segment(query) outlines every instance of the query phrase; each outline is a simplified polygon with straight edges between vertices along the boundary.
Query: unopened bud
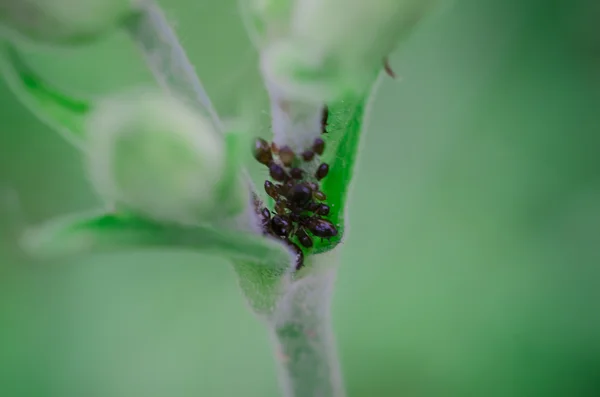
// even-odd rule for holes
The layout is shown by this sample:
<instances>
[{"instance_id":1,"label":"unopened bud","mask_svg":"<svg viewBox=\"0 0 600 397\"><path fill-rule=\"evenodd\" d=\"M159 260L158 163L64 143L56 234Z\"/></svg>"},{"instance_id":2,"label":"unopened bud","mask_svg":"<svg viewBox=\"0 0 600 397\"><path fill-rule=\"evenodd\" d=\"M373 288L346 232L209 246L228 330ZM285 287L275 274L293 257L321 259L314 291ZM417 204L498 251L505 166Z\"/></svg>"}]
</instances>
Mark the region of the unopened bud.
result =
<instances>
[{"instance_id":1,"label":"unopened bud","mask_svg":"<svg viewBox=\"0 0 600 397\"><path fill-rule=\"evenodd\" d=\"M97 192L106 200L128 208L155 220L193 225L216 219L244 209L228 202L239 203L247 192L237 189L240 183L239 173L229 167L229 161L238 164L238 160L229 158L223 137L214 129L210 121L188 108L186 104L170 96L155 92L135 92L107 100L99 105L89 120L87 142L87 163L90 179ZM237 196L224 194L230 184Z\"/></svg>"},{"instance_id":2,"label":"unopened bud","mask_svg":"<svg viewBox=\"0 0 600 397\"><path fill-rule=\"evenodd\" d=\"M405 37L426 14L438 0L374 0L369 2L362 0L295 0L289 21L288 33L274 38L270 38L261 55L261 67L267 79L280 86L288 97L319 102L336 100L349 93L355 93L368 88L368 84L372 81L374 71L381 69L385 58L390 54L401 39Z\"/></svg>"}]
</instances>

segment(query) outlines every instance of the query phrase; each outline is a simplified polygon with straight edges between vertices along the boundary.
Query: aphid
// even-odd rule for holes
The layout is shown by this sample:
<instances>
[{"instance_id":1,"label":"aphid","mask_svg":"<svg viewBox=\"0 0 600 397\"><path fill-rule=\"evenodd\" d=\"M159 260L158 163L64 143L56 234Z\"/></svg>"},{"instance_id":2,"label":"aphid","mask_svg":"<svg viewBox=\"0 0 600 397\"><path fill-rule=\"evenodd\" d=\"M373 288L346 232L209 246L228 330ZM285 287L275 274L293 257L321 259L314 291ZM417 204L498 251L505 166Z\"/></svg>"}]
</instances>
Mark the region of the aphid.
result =
<instances>
[{"instance_id":1,"label":"aphid","mask_svg":"<svg viewBox=\"0 0 600 397\"><path fill-rule=\"evenodd\" d=\"M322 204L318 204L316 209L314 210L313 210L315 214L323 216L325 216L329 215L330 211L330 207L328 205L321 203Z\"/></svg>"},{"instance_id":2,"label":"aphid","mask_svg":"<svg viewBox=\"0 0 600 397\"><path fill-rule=\"evenodd\" d=\"M304 222L304 224L314 236L322 238L328 238L336 236L338 233L337 228L329 221L324 219L313 217Z\"/></svg>"},{"instance_id":3,"label":"aphid","mask_svg":"<svg viewBox=\"0 0 600 397\"><path fill-rule=\"evenodd\" d=\"M277 181L281 182L287 179L287 174L286 174L284 169L279 165L275 163L271 163L269 167L269 171L271 178Z\"/></svg>"},{"instance_id":4,"label":"aphid","mask_svg":"<svg viewBox=\"0 0 600 397\"><path fill-rule=\"evenodd\" d=\"M316 191L313 193L313 197L317 200L322 201L326 200L326 194L321 191Z\"/></svg>"},{"instance_id":5,"label":"aphid","mask_svg":"<svg viewBox=\"0 0 600 397\"><path fill-rule=\"evenodd\" d=\"M329 169L329 165L326 163L325 163L320 164L320 165L315 173L315 176L317 180L320 180L326 177L328 173Z\"/></svg>"},{"instance_id":6,"label":"aphid","mask_svg":"<svg viewBox=\"0 0 600 397\"><path fill-rule=\"evenodd\" d=\"M280 195L284 195L284 197L287 193L295 184L293 181L290 180L281 185L277 185L278 190Z\"/></svg>"},{"instance_id":7,"label":"aphid","mask_svg":"<svg viewBox=\"0 0 600 397\"><path fill-rule=\"evenodd\" d=\"M273 142L271 144L271 149L272 153L277 154L279 151L279 149L277 145Z\"/></svg>"},{"instance_id":8,"label":"aphid","mask_svg":"<svg viewBox=\"0 0 600 397\"><path fill-rule=\"evenodd\" d=\"M313 192L307 185L303 184L297 184L288 192L287 196L291 203L299 207L304 207L308 203L311 198Z\"/></svg>"},{"instance_id":9,"label":"aphid","mask_svg":"<svg viewBox=\"0 0 600 397\"><path fill-rule=\"evenodd\" d=\"M290 170L290 174L292 178L293 179L302 179L303 173L303 171L299 168L293 168Z\"/></svg>"},{"instance_id":10,"label":"aphid","mask_svg":"<svg viewBox=\"0 0 600 397\"><path fill-rule=\"evenodd\" d=\"M295 155L291 148L287 147L289 146L283 146L279 151L279 157L284 166L289 167L291 166L295 158Z\"/></svg>"},{"instance_id":11,"label":"aphid","mask_svg":"<svg viewBox=\"0 0 600 397\"><path fill-rule=\"evenodd\" d=\"M304 265L304 255L300 247L299 247L294 243L288 240L287 243L289 247L293 250L296 255L295 267L295 271L301 269Z\"/></svg>"},{"instance_id":12,"label":"aphid","mask_svg":"<svg viewBox=\"0 0 600 397\"><path fill-rule=\"evenodd\" d=\"M317 183L311 182L307 182L309 183L306 183L309 188L313 191L318 191L319 189L319 185Z\"/></svg>"},{"instance_id":13,"label":"aphid","mask_svg":"<svg viewBox=\"0 0 600 397\"><path fill-rule=\"evenodd\" d=\"M258 137L255 141L254 156L258 162L262 164L267 165L272 161L272 154L271 149L267 141Z\"/></svg>"},{"instance_id":14,"label":"aphid","mask_svg":"<svg viewBox=\"0 0 600 397\"><path fill-rule=\"evenodd\" d=\"M303 152L302 155L303 160L307 161L307 162L312 160L313 159L315 155L314 151L311 150L307 150Z\"/></svg>"},{"instance_id":15,"label":"aphid","mask_svg":"<svg viewBox=\"0 0 600 397\"><path fill-rule=\"evenodd\" d=\"M389 59L387 58L388 57L384 58L384 69L386 73L389 76L393 78L396 78L396 74L395 73L391 67L389 63Z\"/></svg>"},{"instance_id":16,"label":"aphid","mask_svg":"<svg viewBox=\"0 0 600 397\"><path fill-rule=\"evenodd\" d=\"M279 195L278 194L276 186L270 181L266 180L264 183L264 189L267 194L274 199L277 199Z\"/></svg>"},{"instance_id":17,"label":"aphid","mask_svg":"<svg viewBox=\"0 0 600 397\"><path fill-rule=\"evenodd\" d=\"M326 128L328 124L327 125L329 115L329 111L327 105L325 105L323 109L321 121L321 132L323 133L327 133L327 132Z\"/></svg>"},{"instance_id":18,"label":"aphid","mask_svg":"<svg viewBox=\"0 0 600 397\"><path fill-rule=\"evenodd\" d=\"M325 146L325 144L324 140L320 138L316 138L313 144L313 150L316 154L321 155L323 154Z\"/></svg>"},{"instance_id":19,"label":"aphid","mask_svg":"<svg viewBox=\"0 0 600 397\"><path fill-rule=\"evenodd\" d=\"M261 214L263 218L263 222L265 223L269 221L270 219L270 212L267 208L263 208L261 211Z\"/></svg>"},{"instance_id":20,"label":"aphid","mask_svg":"<svg viewBox=\"0 0 600 397\"><path fill-rule=\"evenodd\" d=\"M305 208L309 211L310 211L314 212L317 211L320 205L319 203L311 201Z\"/></svg>"},{"instance_id":21,"label":"aphid","mask_svg":"<svg viewBox=\"0 0 600 397\"><path fill-rule=\"evenodd\" d=\"M271 217L270 226L272 231L276 236L283 237L288 237L292 229L292 225L290 221L284 217L279 215L275 215L272 219Z\"/></svg>"},{"instance_id":22,"label":"aphid","mask_svg":"<svg viewBox=\"0 0 600 397\"><path fill-rule=\"evenodd\" d=\"M278 215L285 215L287 206L286 207L286 202L282 200L277 200L274 207L275 211Z\"/></svg>"},{"instance_id":23,"label":"aphid","mask_svg":"<svg viewBox=\"0 0 600 397\"><path fill-rule=\"evenodd\" d=\"M309 248L313 246L313 241L303 228L301 227L300 229L299 227L295 234L299 241L301 245L307 248Z\"/></svg>"}]
</instances>

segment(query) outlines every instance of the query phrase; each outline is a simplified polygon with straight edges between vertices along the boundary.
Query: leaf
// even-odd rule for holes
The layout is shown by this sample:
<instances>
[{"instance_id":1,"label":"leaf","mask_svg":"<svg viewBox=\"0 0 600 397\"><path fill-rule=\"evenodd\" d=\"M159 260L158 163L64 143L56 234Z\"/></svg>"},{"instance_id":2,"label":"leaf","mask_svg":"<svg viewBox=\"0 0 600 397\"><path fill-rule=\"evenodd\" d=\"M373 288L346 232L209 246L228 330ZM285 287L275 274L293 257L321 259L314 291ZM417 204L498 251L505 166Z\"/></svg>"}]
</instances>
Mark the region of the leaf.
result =
<instances>
[{"instance_id":1,"label":"leaf","mask_svg":"<svg viewBox=\"0 0 600 397\"><path fill-rule=\"evenodd\" d=\"M58 132L70 143L80 149L83 149L84 131L84 120L92 107L88 102L68 96L48 83L28 66L14 45L6 41L2 43L0 58L0 65L2 73L8 85L24 105L42 121Z\"/></svg>"},{"instance_id":2,"label":"leaf","mask_svg":"<svg viewBox=\"0 0 600 397\"><path fill-rule=\"evenodd\" d=\"M160 224L131 215L103 214L74 215L58 218L28 232L22 237L23 248L30 254L39 258L48 258L104 252L114 252L147 248L162 248L189 249L210 254L217 254L231 260L238 260L258 262L272 270L283 272L288 268L291 261L291 253L280 243L251 233L220 229L211 226L189 227Z\"/></svg>"},{"instance_id":3,"label":"leaf","mask_svg":"<svg viewBox=\"0 0 600 397\"><path fill-rule=\"evenodd\" d=\"M162 249L186 249L227 258L234 267L241 288L248 302L256 313L267 314L272 312L282 291L282 283L293 268L293 254L283 245L272 239L246 232L222 229L210 226L196 227L184 227L160 224L131 215L101 214L78 215L63 217L31 230L23 236L22 245L26 253L41 259L45 259L93 253L126 251L137 249L157 248Z\"/></svg>"},{"instance_id":4,"label":"leaf","mask_svg":"<svg viewBox=\"0 0 600 397\"><path fill-rule=\"evenodd\" d=\"M361 140L364 135L364 125L369 109L369 103L382 78L380 74L373 81L372 88L363 97L343 100L329 106L328 133L323 135L326 142L326 147L324 159L330 166L329 173L322 183L322 189L327 195L326 203L330 206L330 213L327 218L338 228L338 235L328 240L315 241L315 246L311 253L317 254L329 251L342 241L346 227L346 213L352 181L359 155Z\"/></svg>"}]
</instances>

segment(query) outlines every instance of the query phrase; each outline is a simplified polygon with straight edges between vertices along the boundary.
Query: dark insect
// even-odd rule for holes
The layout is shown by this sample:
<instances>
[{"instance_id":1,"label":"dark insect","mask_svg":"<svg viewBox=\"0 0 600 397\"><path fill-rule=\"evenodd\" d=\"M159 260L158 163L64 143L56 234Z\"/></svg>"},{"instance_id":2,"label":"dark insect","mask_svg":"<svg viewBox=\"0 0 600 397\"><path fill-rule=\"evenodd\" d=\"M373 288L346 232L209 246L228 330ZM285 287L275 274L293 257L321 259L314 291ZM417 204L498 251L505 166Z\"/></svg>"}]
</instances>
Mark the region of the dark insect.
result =
<instances>
[{"instance_id":1,"label":"dark insect","mask_svg":"<svg viewBox=\"0 0 600 397\"><path fill-rule=\"evenodd\" d=\"M291 166L295 158L295 155L293 151L287 146L285 146L279 149L279 157L284 166L289 167Z\"/></svg>"},{"instance_id":2,"label":"dark insect","mask_svg":"<svg viewBox=\"0 0 600 397\"><path fill-rule=\"evenodd\" d=\"M276 199L278 198L278 194L276 186L270 181L266 180L264 184L264 189L265 191L271 198Z\"/></svg>"},{"instance_id":3,"label":"dark insect","mask_svg":"<svg viewBox=\"0 0 600 397\"><path fill-rule=\"evenodd\" d=\"M272 161L272 154L271 149L267 141L258 137L255 141L254 156L258 162L262 164L267 165Z\"/></svg>"},{"instance_id":4,"label":"dark insect","mask_svg":"<svg viewBox=\"0 0 600 397\"><path fill-rule=\"evenodd\" d=\"M321 191L316 191L313 193L313 197L317 200L322 201L326 200L326 194Z\"/></svg>"},{"instance_id":5,"label":"dark insect","mask_svg":"<svg viewBox=\"0 0 600 397\"><path fill-rule=\"evenodd\" d=\"M285 215L286 211L286 205L285 201L281 200L277 200L274 207L275 211L278 215Z\"/></svg>"},{"instance_id":6,"label":"dark insect","mask_svg":"<svg viewBox=\"0 0 600 397\"><path fill-rule=\"evenodd\" d=\"M307 161L307 162L312 160L313 159L315 155L314 151L311 150L307 150L303 152L302 155L303 160Z\"/></svg>"},{"instance_id":7,"label":"dark insect","mask_svg":"<svg viewBox=\"0 0 600 397\"><path fill-rule=\"evenodd\" d=\"M329 165L326 163L325 163L320 164L320 165L315 173L315 176L317 180L320 180L326 177L328 173L329 169Z\"/></svg>"},{"instance_id":8,"label":"dark insect","mask_svg":"<svg viewBox=\"0 0 600 397\"><path fill-rule=\"evenodd\" d=\"M266 223L270 220L270 212L267 208L263 208L261 211L261 214L263 218L263 222Z\"/></svg>"},{"instance_id":9,"label":"dark insect","mask_svg":"<svg viewBox=\"0 0 600 397\"><path fill-rule=\"evenodd\" d=\"M315 212L316 211L317 211L320 205L319 203L315 202L310 202L305 208L309 211Z\"/></svg>"},{"instance_id":10,"label":"dark insect","mask_svg":"<svg viewBox=\"0 0 600 397\"><path fill-rule=\"evenodd\" d=\"M330 221L323 219L313 217L304 222L304 224L314 236L322 238L328 238L336 236L338 233L337 229Z\"/></svg>"},{"instance_id":11,"label":"dark insect","mask_svg":"<svg viewBox=\"0 0 600 397\"><path fill-rule=\"evenodd\" d=\"M271 147L272 153L273 153L277 154L279 151L279 149L277 145L273 142L271 143Z\"/></svg>"},{"instance_id":12,"label":"dark insect","mask_svg":"<svg viewBox=\"0 0 600 397\"><path fill-rule=\"evenodd\" d=\"M311 189L307 185L303 184L298 184L293 187L287 194L288 199L295 205L302 208L309 202L313 193Z\"/></svg>"},{"instance_id":13,"label":"dark insect","mask_svg":"<svg viewBox=\"0 0 600 397\"><path fill-rule=\"evenodd\" d=\"M311 248L313 245L313 241L303 228L298 228L298 229L295 234L299 241L301 245L307 248Z\"/></svg>"},{"instance_id":14,"label":"dark insect","mask_svg":"<svg viewBox=\"0 0 600 397\"><path fill-rule=\"evenodd\" d=\"M304 255L300 247L299 247L294 243L288 240L287 243L289 247L293 250L296 255L295 267L295 271L301 269L304 265Z\"/></svg>"},{"instance_id":15,"label":"dark insect","mask_svg":"<svg viewBox=\"0 0 600 397\"><path fill-rule=\"evenodd\" d=\"M396 78L396 74L395 73L391 67L389 63L389 61L387 57L385 58L384 59L384 69L386 73L389 76L393 78Z\"/></svg>"},{"instance_id":16,"label":"dark insect","mask_svg":"<svg viewBox=\"0 0 600 397\"><path fill-rule=\"evenodd\" d=\"M287 175L284 169L279 165L275 163L271 163L269 167L269 171L271 178L277 181L281 182L287 179Z\"/></svg>"},{"instance_id":17,"label":"dark insect","mask_svg":"<svg viewBox=\"0 0 600 397\"><path fill-rule=\"evenodd\" d=\"M303 171L299 168L293 168L290 170L290 174L293 179L302 179L303 175Z\"/></svg>"},{"instance_id":18,"label":"dark insect","mask_svg":"<svg viewBox=\"0 0 600 397\"><path fill-rule=\"evenodd\" d=\"M308 182L307 185L312 191L318 191L319 189L319 185L316 183L312 182Z\"/></svg>"},{"instance_id":19,"label":"dark insect","mask_svg":"<svg viewBox=\"0 0 600 397\"><path fill-rule=\"evenodd\" d=\"M326 126L327 128L328 123L327 123L329 115L329 111L327 105L325 105L323 109L321 121L321 132L323 133L327 133Z\"/></svg>"},{"instance_id":20,"label":"dark insect","mask_svg":"<svg viewBox=\"0 0 600 397\"><path fill-rule=\"evenodd\" d=\"M295 184L293 181L288 181L283 184L277 186L278 188L279 194L284 195L284 197L287 193Z\"/></svg>"},{"instance_id":21,"label":"dark insect","mask_svg":"<svg viewBox=\"0 0 600 397\"><path fill-rule=\"evenodd\" d=\"M316 215L326 216L329 215L330 211L330 207L328 205L324 204L320 203L322 204L317 204L317 208L314 210L313 210Z\"/></svg>"},{"instance_id":22,"label":"dark insect","mask_svg":"<svg viewBox=\"0 0 600 397\"><path fill-rule=\"evenodd\" d=\"M316 154L321 155L323 154L325 146L325 144L324 140L320 138L316 138L313 144L313 150Z\"/></svg>"},{"instance_id":23,"label":"dark insect","mask_svg":"<svg viewBox=\"0 0 600 397\"><path fill-rule=\"evenodd\" d=\"M270 225L272 231L276 236L281 237L288 237L292 229L292 225L290 221L284 217L279 215L275 215L271 220Z\"/></svg>"}]
</instances>

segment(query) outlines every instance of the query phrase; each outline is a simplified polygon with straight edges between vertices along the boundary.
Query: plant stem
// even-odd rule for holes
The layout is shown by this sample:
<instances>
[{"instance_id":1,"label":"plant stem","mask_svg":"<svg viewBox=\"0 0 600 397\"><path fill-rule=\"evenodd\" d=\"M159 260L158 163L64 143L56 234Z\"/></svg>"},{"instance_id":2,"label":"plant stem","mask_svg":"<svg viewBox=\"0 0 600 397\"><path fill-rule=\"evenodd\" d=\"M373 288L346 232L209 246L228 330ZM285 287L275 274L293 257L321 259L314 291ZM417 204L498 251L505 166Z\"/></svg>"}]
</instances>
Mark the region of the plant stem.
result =
<instances>
[{"instance_id":1,"label":"plant stem","mask_svg":"<svg viewBox=\"0 0 600 397\"><path fill-rule=\"evenodd\" d=\"M327 253L311 257L312 267L307 275L289 285L269 323L276 352L281 386L286 397L345 397L345 392L333 332L331 318L331 305L333 285L335 280L337 259L335 258L337 249Z\"/></svg>"},{"instance_id":2,"label":"plant stem","mask_svg":"<svg viewBox=\"0 0 600 397\"><path fill-rule=\"evenodd\" d=\"M222 124L209 98L185 52L181 46L177 37L159 6L151 1L145 3L142 14L129 21L126 27L133 40L145 57L147 63L159 84L166 90L174 94L180 95L182 99L188 101L194 108L203 110L212 121L219 131L223 130Z\"/></svg>"}]
</instances>

